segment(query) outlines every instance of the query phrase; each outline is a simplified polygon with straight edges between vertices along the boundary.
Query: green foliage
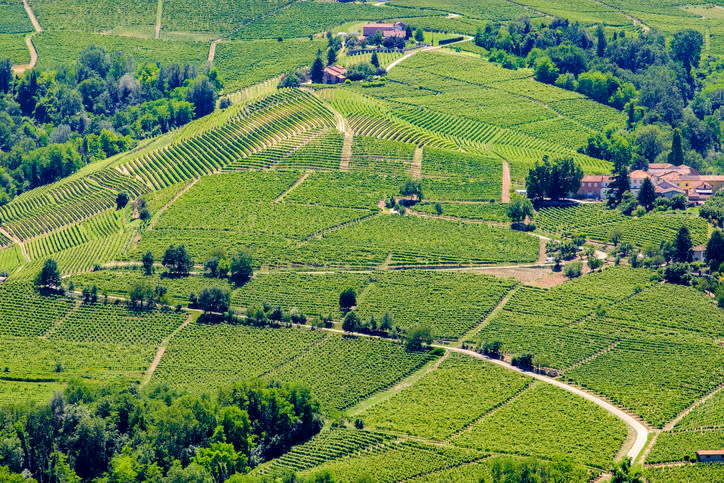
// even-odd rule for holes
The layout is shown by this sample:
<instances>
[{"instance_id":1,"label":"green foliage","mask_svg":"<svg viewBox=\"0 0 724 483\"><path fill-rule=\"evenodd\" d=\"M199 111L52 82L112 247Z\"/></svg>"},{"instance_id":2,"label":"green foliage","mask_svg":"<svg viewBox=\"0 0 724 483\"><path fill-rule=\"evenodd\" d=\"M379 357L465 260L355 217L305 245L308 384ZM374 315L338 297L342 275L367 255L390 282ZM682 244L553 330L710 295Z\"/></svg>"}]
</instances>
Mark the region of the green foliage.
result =
<instances>
[{"instance_id":1,"label":"green foliage","mask_svg":"<svg viewBox=\"0 0 724 483\"><path fill-rule=\"evenodd\" d=\"M514 197L507 209L507 216L515 223L519 223L523 221L527 218L533 218L534 211L532 203L526 198L518 197Z\"/></svg>"},{"instance_id":2,"label":"green foliage","mask_svg":"<svg viewBox=\"0 0 724 483\"><path fill-rule=\"evenodd\" d=\"M406 346L406 350L411 352L422 351L425 347L425 345L431 344L433 339L432 338L430 327L425 325L415 325L408 329L405 334Z\"/></svg>"},{"instance_id":3,"label":"green foliage","mask_svg":"<svg viewBox=\"0 0 724 483\"><path fill-rule=\"evenodd\" d=\"M565 265L564 270L564 275L570 279L576 278L581 276L582 272L582 265L580 261L575 261L569 263Z\"/></svg>"},{"instance_id":4,"label":"green foliage","mask_svg":"<svg viewBox=\"0 0 724 483\"><path fill-rule=\"evenodd\" d=\"M35 280L35 285L38 287L56 288L60 287L61 281L60 273L56 261L52 259L49 259L44 262L42 269Z\"/></svg>"},{"instance_id":5,"label":"green foliage","mask_svg":"<svg viewBox=\"0 0 724 483\"><path fill-rule=\"evenodd\" d=\"M229 268L229 278L231 282L238 286L242 285L250 280L253 275L253 261L251 257L247 252L242 250L237 255L232 258Z\"/></svg>"},{"instance_id":6,"label":"green foliage","mask_svg":"<svg viewBox=\"0 0 724 483\"><path fill-rule=\"evenodd\" d=\"M348 287L342 291L339 297L339 307L343 312L347 312L357 305L356 290L352 287Z\"/></svg>"},{"instance_id":7,"label":"green foliage","mask_svg":"<svg viewBox=\"0 0 724 483\"><path fill-rule=\"evenodd\" d=\"M564 159L557 159L551 162L545 156L542 163L536 163L535 167L531 169L526 180L526 189L528 197L534 199L542 199L546 197L557 200L575 193L579 190L583 172L580 166L576 165L572 158Z\"/></svg>"}]
</instances>

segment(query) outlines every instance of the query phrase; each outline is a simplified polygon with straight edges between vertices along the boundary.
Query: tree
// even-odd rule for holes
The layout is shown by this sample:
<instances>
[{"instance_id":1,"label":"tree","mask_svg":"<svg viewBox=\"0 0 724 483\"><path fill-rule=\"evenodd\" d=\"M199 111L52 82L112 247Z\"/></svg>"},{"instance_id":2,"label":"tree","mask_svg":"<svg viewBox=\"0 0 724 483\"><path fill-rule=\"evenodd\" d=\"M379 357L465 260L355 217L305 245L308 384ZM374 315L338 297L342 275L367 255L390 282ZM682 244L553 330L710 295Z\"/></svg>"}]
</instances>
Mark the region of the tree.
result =
<instances>
[{"instance_id":1,"label":"tree","mask_svg":"<svg viewBox=\"0 0 724 483\"><path fill-rule=\"evenodd\" d=\"M613 483L642 483L642 480L638 471L633 469L631 466L631 459L626 458L615 467L611 481Z\"/></svg>"},{"instance_id":2,"label":"tree","mask_svg":"<svg viewBox=\"0 0 724 483\"><path fill-rule=\"evenodd\" d=\"M716 271L724 261L724 236L720 230L715 230L712 234L707 244L705 252L705 259L712 271Z\"/></svg>"},{"instance_id":3,"label":"tree","mask_svg":"<svg viewBox=\"0 0 724 483\"><path fill-rule=\"evenodd\" d=\"M374 52L373 52L371 57L370 64L379 69L380 65L378 56L376 51Z\"/></svg>"},{"instance_id":4,"label":"tree","mask_svg":"<svg viewBox=\"0 0 724 483\"><path fill-rule=\"evenodd\" d=\"M507 214L514 223L520 223L525 221L528 217L532 218L534 211L533 205L529 199L518 196L515 196L507 209Z\"/></svg>"},{"instance_id":5,"label":"tree","mask_svg":"<svg viewBox=\"0 0 724 483\"><path fill-rule=\"evenodd\" d=\"M685 210L688 201L686 197L682 194L677 194L672 197L669 201L669 207L674 210Z\"/></svg>"},{"instance_id":6,"label":"tree","mask_svg":"<svg viewBox=\"0 0 724 483\"><path fill-rule=\"evenodd\" d=\"M674 244L673 262L678 262L687 263L692 261L692 243L688 227L684 224L678 231Z\"/></svg>"},{"instance_id":7,"label":"tree","mask_svg":"<svg viewBox=\"0 0 724 483\"><path fill-rule=\"evenodd\" d=\"M415 32L414 37L417 43L418 42L423 42L424 40L424 32L421 30L423 29L417 28Z\"/></svg>"},{"instance_id":8,"label":"tree","mask_svg":"<svg viewBox=\"0 0 724 483\"><path fill-rule=\"evenodd\" d=\"M549 162L548 157L544 155L543 162L537 162L535 166L530 170L526 179L526 184L527 196L532 199L541 199L546 196L554 200L560 199L578 191L583 177L582 169L574 162L572 158L560 159Z\"/></svg>"},{"instance_id":9,"label":"tree","mask_svg":"<svg viewBox=\"0 0 724 483\"><path fill-rule=\"evenodd\" d=\"M162 263L168 270L171 275L182 276L187 276L193 265L193 261L183 245L176 247L174 245L170 245L166 250L162 259Z\"/></svg>"},{"instance_id":10,"label":"tree","mask_svg":"<svg viewBox=\"0 0 724 483\"><path fill-rule=\"evenodd\" d=\"M564 266L564 275L570 279L579 277L582 273L582 264L578 261L574 261L576 262L571 262Z\"/></svg>"},{"instance_id":11,"label":"tree","mask_svg":"<svg viewBox=\"0 0 724 483\"><path fill-rule=\"evenodd\" d=\"M230 291L215 287L207 287L200 291L197 298L197 306L205 312L210 312L223 313L229 311L230 301Z\"/></svg>"},{"instance_id":12,"label":"tree","mask_svg":"<svg viewBox=\"0 0 724 483\"><path fill-rule=\"evenodd\" d=\"M36 278L35 283L36 287L58 288L61 282L61 278L56 261L52 259L47 259L44 264L40 272Z\"/></svg>"},{"instance_id":13,"label":"tree","mask_svg":"<svg viewBox=\"0 0 724 483\"><path fill-rule=\"evenodd\" d=\"M380 330L387 331L391 330L393 326L393 320L391 315L389 312L385 312L383 316L380 321L379 328Z\"/></svg>"},{"instance_id":14,"label":"tree","mask_svg":"<svg viewBox=\"0 0 724 483\"><path fill-rule=\"evenodd\" d=\"M616 225L610 230L608 235L609 241L611 241L614 245L616 247L621 240L623 235L623 227L619 225Z\"/></svg>"},{"instance_id":15,"label":"tree","mask_svg":"<svg viewBox=\"0 0 724 483\"><path fill-rule=\"evenodd\" d=\"M339 306L341 311L346 312L350 310L357 305L356 296L356 292L354 288L350 287L342 291L339 298Z\"/></svg>"},{"instance_id":16,"label":"tree","mask_svg":"<svg viewBox=\"0 0 724 483\"><path fill-rule=\"evenodd\" d=\"M607 43L604 29L602 24L598 23L596 32L597 38L597 57L605 57L605 51Z\"/></svg>"},{"instance_id":17,"label":"tree","mask_svg":"<svg viewBox=\"0 0 724 483\"><path fill-rule=\"evenodd\" d=\"M653 184L647 176L644 180L639 191L637 199L639 204L649 211L653 208L656 198L655 190Z\"/></svg>"},{"instance_id":18,"label":"tree","mask_svg":"<svg viewBox=\"0 0 724 483\"><path fill-rule=\"evenodd\" d=\"M334 49L333 48L329 48L327 54L327 65L329 66L333 65L336 61L336 53Z\"/></svg>"},{"instance_id":19,"label":"tree","mask_svg":"<svg viewBox=\"0 0 724 483\"><path fill-rule=\"evenodd\" d=\"M420 181L409 180L400 188L400 193L402 196L409 197L418 202L422 201L423 197L423 193Z\"/></svg>"},{"instance_id":20,"label":"tree","mask_svg":"<svg viewBox=\"0 0 724 483\"><path fill-rule=\"evenodd\" d=\"M537 81L549 84L553 84L559 76L559 70L551 59L547 56L541 56L536 59L534 65L534 74Z\"/></svg>"},{"instance_id":21,"label":"tree","mask_svg":"<svg viewBox=\"0 0 724 483\"><path fill-rule=\"evenodd\" d=\"M315 59L312 64L310 72L310 76L313 83L322 83L324 79L324 65L319 55Z\"/></svg>"},{"instance_id":22,"label":"tree","mask_svg":"<svg viewBox=\"0 0 724 483\"><path fill-rule=\"evenodd\" d=\"M682 63L688 77L690 74L691 67L698 67L703 43L703 36L700 32L690 29L686 29L675 33L671 43L671 47L672 57L676 60Z\"/></svg>"},{"instance_id":23,"label":"tree","mask_svg":"<svg viewBox=\"0 0 724 483\"><path fill-rule=\"evenodd\" d=\"M12 72L12 65L10 59L3 59L0 63L0 94L4 94L10 92L12 84L13 77Z\"/></svg>"},{"instance_id":24,"label":"tree","mask_svg":"<svg viewBox=\"0 0 724 483\"><path fill-rule=\"evenodd\" d=\"M211 444L208 448L197 448L195 456L190 460L195 463L204 468L211 474L215 482L223 482L228 480L233 474L249 471L248 462L246 455L236 452L232 444L223 442L216 442Z\"/></svg>"},{"instance_id":25,"label":"tree","mask_svg":"<svg viewBox=\"0 0 724 483\"><path fill-rule=\"evenodd\" d=\"M215 249L211 250L204 265L205 269L209 271L209 276L213 277L224 278L228 275L228 268L224 269L224 263L226 255L223 249Z\"/></svg>"},{"instance_id":26,"label":"tree","mask_svg":"<svg viewBox=\"0 0 724 483\"><path fill-rule=\"evenodd\" d=\"M411 352L420 351L424 348L423 344L429 344L433 341L430 327L426 325L416 325L407 330L405 338L406 344L406 350Z\"/></svg>"},{"instance_id":27,"label":"tree","mask_svg":"<svg viewBox=\"0 0 724 483\"><path fill-rule=\"evenodd\" d=\"M129 200L129 195L124 191L118 193L116 200L117 210L121 210L122 209L128 204Z\"/></svg>"},{"instance_id":28,"label":"tree","mask_svg":"<svg viewBox=\"0 0 724 483\"><path fill-rule=\"evenodd\" d=\"M361 321L355 311L349 311L344 318L342 325L342 329L347 332L356 332L360 330L362 326Z\"/></svg>"},{"instance_id":29,"label":"tree","mask_svg":"<svg viewBox=\"0 0 724 483\"><path fill-rule=\"evenodd\" d=\"M207 115L213 112L215 108L217 95L214 87L208 77L202 76L196 80L190 85L186 95L186 100L194 105L195 118L199 118Z\"/></svg>"},{"instance_id":30,"label":"tree","mask_svg":"<svg viewBox=\"0 0 724 483\"><path fill-rule=\"evenodd\" d=\"M673 133L672 144L671 150L668 156L668 162L676 166L681 166L684 162L684 154L680 129L676 128Z\"/></svg>"},{"instance_id":31,"label":"tree","mask_svg":"<svg viewBox=\"0 0 724 483\"><path fill-rule=\"evenodd\" d=\"M241 250L232 259L229 268L230 273L229 278L231 282L238 286L243 285L251 279L253 275L253 260L250 254L243 250Z\"/></svg>"}]
</instances>

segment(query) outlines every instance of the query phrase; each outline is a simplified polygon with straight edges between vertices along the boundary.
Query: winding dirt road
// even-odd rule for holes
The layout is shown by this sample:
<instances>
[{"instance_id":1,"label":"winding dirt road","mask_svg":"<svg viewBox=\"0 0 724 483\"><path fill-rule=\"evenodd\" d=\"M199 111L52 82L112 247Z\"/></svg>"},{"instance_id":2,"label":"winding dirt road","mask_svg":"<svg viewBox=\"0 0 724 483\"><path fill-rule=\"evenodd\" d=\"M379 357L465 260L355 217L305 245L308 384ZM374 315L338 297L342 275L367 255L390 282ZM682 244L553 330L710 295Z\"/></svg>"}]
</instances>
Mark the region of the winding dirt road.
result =
<instances>
[{"instance_id":1,"label":"winding dirt road","mask_svg":"<svg viewBox=\"0 0 724 483\"><path fill-rule=\"evenodd\" d=\"M27 64L17 64L12 67L12 72L18 76L28 70L32 69L36 66L38 58L38 53L32 41L32 37L36 34L43 31L34 13L31 8L28 0L23 0L24 7L35 31L27 36L26 35L25 42L30 54L30 62Z\"/></svg>"}]
</instances>

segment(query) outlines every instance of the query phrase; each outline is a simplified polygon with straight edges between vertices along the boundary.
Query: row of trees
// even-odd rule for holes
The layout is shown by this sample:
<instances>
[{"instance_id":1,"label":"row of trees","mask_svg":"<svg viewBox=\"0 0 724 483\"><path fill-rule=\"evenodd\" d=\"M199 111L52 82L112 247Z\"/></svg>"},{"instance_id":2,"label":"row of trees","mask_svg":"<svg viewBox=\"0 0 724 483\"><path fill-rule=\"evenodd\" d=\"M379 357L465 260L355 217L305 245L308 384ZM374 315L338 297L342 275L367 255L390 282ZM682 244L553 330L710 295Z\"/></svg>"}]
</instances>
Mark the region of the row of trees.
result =
<instances>
[{"instance_id":1,"label":"row of trees","mask_svg":"<svg viewBox=\"0 0 724 483\"><path fill-rule=\"evenodd\" d=\"M210 252L204 264L207 276L214 278L227 279L232 283L239 286L249 281L253 275L253 261L251 257L245 250L241 250L229 260L224 250L216 249ZM194 260L183 245L170 245L165 251L161 263L167 270L167 276L174 277L184 277L189 275L194 266ZM150 277L155 271L155 260L152 252L148 252L143 255L141 262L144 274Z\"/></svg>"}]
</instances>

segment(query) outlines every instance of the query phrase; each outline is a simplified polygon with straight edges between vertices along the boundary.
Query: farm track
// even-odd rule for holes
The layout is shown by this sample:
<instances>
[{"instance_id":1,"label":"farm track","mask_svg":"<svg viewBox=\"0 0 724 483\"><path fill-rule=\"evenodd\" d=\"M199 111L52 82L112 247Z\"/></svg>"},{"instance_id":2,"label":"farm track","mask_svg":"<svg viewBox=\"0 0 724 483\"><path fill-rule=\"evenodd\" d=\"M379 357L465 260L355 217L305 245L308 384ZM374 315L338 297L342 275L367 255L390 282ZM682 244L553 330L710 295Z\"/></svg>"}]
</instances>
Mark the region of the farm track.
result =
<instances>
[{"instance_id":1,"label":"farm track","mask_svg":"<svg viewBox=\"0 0 724 483\"><path fill-rule=\"evenodd\" d=\"M296 180L293 184L273 200L274 203L277 203L281 201L291 192L308 178L312 171L305 171L300 178Z\"/></svg>"},{"instance_id":2,"label":"farm track","mask_svg":"<svg viewBox=\"0 0 724 483\"><path fill-rule=\"evenodd\" d=\"M82 300L78 299L72 309L61 318L55 321L51 327L39 338L46 339L50 336L57 331L58 328L62 326L65 321L72 315L73 315L82 304Z\"/></svg>"},{"instance_id":3,"label":"farm track","mask_svg":"<svg viewBox=\"0 0 724 483\"><path fill-rule=\"evenodd\" d=\"M339 166L340 171L349 171L350 167L350 163L352 156L352 149L354 141L354 134L352 130L346 129L344 133L344 139L341 153L340 168Z\"/></svg>"},{"instance_id":4,"label":"farm track","mask_svg":"<svg viewBox=\"0 0 724 483\"><path fill-rule=\"evenodd\" d=\"M510 195L511 177L510 166L507 160L502 161L502 176L501 199L501 203L510 203Z\"/></svg>"},{"instance_id":5,"label":"farm track","mask_svg":"<svg viewBox=\"0 0 724 483\"><path fill-rule=\"evenodd\" d=\"M650 32L651 28L639 19L626 12L599 0L589 0L593 3L609 8L614 11L622 15L632 21L635 26L639 27L646 32Z\"/></svg>"},{"instance_id":6,"label":"farm track","mask_svg":"<svg viewBox=\"0 0 724 483\"><path fill-rule=\"evenodd\" d=\"M26 12L34 28L34 31L25 37L25 42L30 54L30 62L27 64L18 64L12 67L12 71L15 75L19 75L28 70L32 69L36 66L38 58L38 54L31 38L36 34L43 31L29 3L29 0L23 0L23 4Z\"/></svg>"},{"instance_id":7,"label":"farm track","mask_svg":"<svg viewBox=\"0 0 724 483\"><path fill-rule=\"evenodd\" d=\"M715 388L715 389L696 401L678 415L671 421L662 428L662 431L671 431L674 427L677 424L695 408L709 400L724 388L724 383Z\"/></svg>"},{"instance_id":8,"label":"farm track","mask_svg":"<svg viewBox=\"0 0 724 483\"><path fill-rule=\"evenodd\" d=\"M644 448L648 440L649 430L646 426L631 415L613 405L602 398L577 387L572 386L553 378L540 374L523 371L516 367L501 360L492 359L476 352L464 349L433 344L431 347L438 347L455 352L461 353L476 358L488 361L506 368L529 376L533 378L558 387L584 398L585 399L596 404L614 416L626 423L636 434L633 444L626 454L630 459L635 460Z\"/></svg>"},{"instance_id":9,"label":"farm track","mask_svg":"<svg viewBox=\"0 0 724 483\"><path fill-rule=\"evenodd\" d=\"M499 312L500 312L517 290L520 288L521 284L517 284L510 289L498 302L488 314L474 327L462 336L460 338L461 342L467 340L477 334L481 329L485 327L490 320Z\"/></svg>"},{"instance_id":10,"label":"farm track","mask_svg":"<svg viewBox=\"0 0 724 483\"><path fill-rule=\"evenodd\" d=\"M445 441L450 442L454 439L468 432L480 421L494 414L519 398L528 390L535 385L535 381L529 380L527 384L514 394L494 407L488 410L472 420L465 426L448 437Z\"/></svg>"},{"instance_id":11,"label":"farm track","mask_svg":"<svg viewBox=\"0 0 724 483\"><path fill-rule=\"evenodd\" d=\"M141 387L145 386L151 379L164 354L169 341L184 328L189 325L193 317L193 312L190 311L185 321L178 327L166 338L162 341L154 358L149 367L145 372L144 378L141 384Z\"/></svg>"},{"instance_id":12,"label":"farm track","mask_svg":"<svg viewBox=\"0 0 724 483\"><path fill-rule=\"evenodd\" d=\"M155 39L159 39L162 26L163 4L163 0L158 0L157 9L155 28Z\"/></svg>"},{"instance_id":13,"label":"farm track","mask_svg":"<svg viewBox=\"0 0 724 483\"><path fill-rule=\"evenodd\" d=\"M149 224L147 230L152 230L155 226L163 213L176 201L182 196L194 185L195 185L199 178L194 178L193 180L170 200L157 212L153 219Z\"/></svg>"},{"instance_id":14,"label":"farm track","mask_svg":"<svg viewBox=\"0 0 724 483\"><path fill-rule=\"evenodd\" d=\"M388 72L397 65L407 59L420 52L435 50L439 49L442 47L449 47L458 43L470 41L474 38L469 36L465 36L464 35L465 39L457 42L453 42L442 46L432 46L426 47L409 52L398 59L389 64L386 69Z\"/></svg>"},{"instance_id":15,"label":"farm track","mask_svg":"<svg viewBox=\"0 0 724 483\"><path fill-rule=\"evenodd\" d=\"M220 41L219 39L213 39L210 44L208 57L207 59L209 63L213 62L215 58L216 48Z\"/></svg>"},{"instance_id":16,"label":"farm track","mask_svg":"<svg viewBox=\"0 0 724 483\"><path fill-rule=\"evenodd\" d=\"M564 374L578 367L594 360L600 356L612 350L623 342L623 339L619 339L605 347L582 359L565 368L558 373L560 374Z\"/></svg>"},{"instance_id":17,"label":"farm track","mask_svg":"<svg viewBox=\"0 0 724 483\"><path fill-rule=\"evenodd\" d=\"M422 171L423 151L422 147L418 146L415 149L411 166L411 175L413 179L420 179L422 176Z\"/></svg>"},{"instance_id":18,"label":"farm track","mask_svg":"<svg viewBox=\"0 0 724 483\"><path fill-rule=\"evenodd\" d=\"M554 16L550 14L521 3L511 0L507 0L508 2L538 15L540 15L547 18L554 18Z\"/></svg>"}]
</instances>

